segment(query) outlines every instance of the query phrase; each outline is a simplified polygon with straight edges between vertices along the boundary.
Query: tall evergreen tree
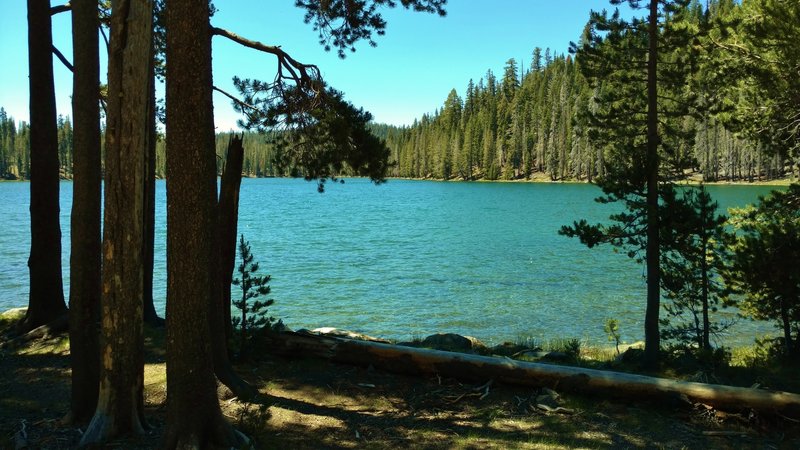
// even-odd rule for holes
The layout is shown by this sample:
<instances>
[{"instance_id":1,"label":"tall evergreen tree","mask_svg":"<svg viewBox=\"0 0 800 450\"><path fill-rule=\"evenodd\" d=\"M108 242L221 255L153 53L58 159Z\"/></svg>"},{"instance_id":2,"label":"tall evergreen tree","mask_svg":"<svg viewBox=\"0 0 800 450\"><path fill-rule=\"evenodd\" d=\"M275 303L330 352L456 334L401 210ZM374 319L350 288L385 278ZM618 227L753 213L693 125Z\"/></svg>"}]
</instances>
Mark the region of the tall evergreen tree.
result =
<instances>
[{"instance_id":1,"label":"tall evergreen tree","mask_svg":"<svg viewBox=\"0 0 800 450\"><path fill-rule=\"evenodd\" d=\"M659 361L660 341L659 316L661 305L661 231L659 200L660 183L669 180L673 173L682 173L682 167L666 168L661 165L662 154L674 161L674 144L664 140L658 125L671 117L680 117L689 113L683 107L689 102L678 87L685 84L687 73L678 69L687 66L676 52L688 38L682 29L671 26L678 13L685 10L688 1L651 0L647 3L635 0L611 0L612 4L628 3L632 8L647 8L647 20L634 19L629 22L621 19L618 10L612 15L592 13L591 24L604 35L593 34L576 51L587 79L597 92L595 101L599 108L589 110L587 116L593 141L607 146L613 158L599 184L606 195L597 200L604 203L623 202L627 211L610 216L618 223L610 226L590 225L584 220L562 228L561 233L568 236L577 236L590 247L603 242L627 248L628 254L646 264L647 302L645 317L645 363L652 366ZM681 99L674 104L659 99L660 92Z\"/></svg>"}]
</instances>

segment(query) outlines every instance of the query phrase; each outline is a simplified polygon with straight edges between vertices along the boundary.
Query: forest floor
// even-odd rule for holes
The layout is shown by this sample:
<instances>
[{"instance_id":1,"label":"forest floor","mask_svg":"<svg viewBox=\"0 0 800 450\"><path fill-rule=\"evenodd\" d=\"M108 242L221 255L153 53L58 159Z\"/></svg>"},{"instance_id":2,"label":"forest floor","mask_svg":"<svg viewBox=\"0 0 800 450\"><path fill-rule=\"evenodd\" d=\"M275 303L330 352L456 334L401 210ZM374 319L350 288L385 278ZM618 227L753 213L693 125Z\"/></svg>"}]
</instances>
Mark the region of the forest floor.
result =
<instances>
[{"instance_id":1,"label":"forest floor","mask_svg":"<svg viewBox=\"0 0 800 450\"><path fill-rule=\"evenodd\" d=\"M448 378L403 376L365 368L337 364L315 359L266 357L256 363L237 366L238 373L259 388L262 397L258 403L246 403L224 397L219 400L224 413L235 426L253 439L257 449L378 449L399 448L432 449L683 448L800 448L800 424L785 419L722 413L701 405L687 406L621 403L610 400L612 392L592 397L549 394L540 390L497 384L480 387ZM56 336L0 349L0 448L62 449L74 447L80 439L81 428L61 424L69 403L69 346L66 336ZM163 345L163 330L146 329L145 412L151 427L147 434L109 442L105 448L144 449L160 447L165 425L166 378ZM550 405L563 408L558 412L537 407L543 395L560 398Z\"/></svg>"}]
</instances>

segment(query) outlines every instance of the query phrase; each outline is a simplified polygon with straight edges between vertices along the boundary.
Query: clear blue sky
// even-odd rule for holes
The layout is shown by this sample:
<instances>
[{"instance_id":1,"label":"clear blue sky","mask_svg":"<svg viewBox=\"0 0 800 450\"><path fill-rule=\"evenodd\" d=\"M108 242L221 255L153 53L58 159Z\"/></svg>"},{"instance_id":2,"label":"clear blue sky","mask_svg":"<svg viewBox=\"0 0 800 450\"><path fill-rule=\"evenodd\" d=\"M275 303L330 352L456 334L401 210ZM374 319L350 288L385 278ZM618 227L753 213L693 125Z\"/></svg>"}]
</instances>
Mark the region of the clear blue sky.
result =
<instances>
[{"instance_id":1,"label":"clear blue sky","mask_svg":"<svg viewBox=\"0 0 800 450\"><path fill-rule=\"evenodd\" d=\"M378 46L374 48L363 42L342 61L334 52L326 52L318 43L316 33L302 21L303 11L294 7L294 0L219 0L215 2L219 11L211 21L214 25L266 44L279 45L300 62L317 64L330 85L344 92L349 101L373 113L375 121L399 125L409 124L423 114L432 112L443 103L450 89L455 88L462 96L470 77L477 81L489 69L501 74L504 63L512 57L526 66L530 64L533 47L551 48L555 53L565 53L571 40L577 40L589 16L590 10L608 8L608 2L596 0L449 0L446 18L398 9L384 11L388 24L386 35L377 37ZM26 2L15 0L5 2L0 21L0 50L3 63L0 73L0 105L17 120L28 120L27 41ZM237 45L220 37L214 37L213 49L215 85L232 92L232 75L271 80L275 73L275 58ZM70 115L71 73L54 59L57 108L60 114ZM53 18L54 43L71 61L70 13L62 13ZM215 120L218 131L234 129L237 116L225 97L215 92Z\"/></svg>"}]
</instances>

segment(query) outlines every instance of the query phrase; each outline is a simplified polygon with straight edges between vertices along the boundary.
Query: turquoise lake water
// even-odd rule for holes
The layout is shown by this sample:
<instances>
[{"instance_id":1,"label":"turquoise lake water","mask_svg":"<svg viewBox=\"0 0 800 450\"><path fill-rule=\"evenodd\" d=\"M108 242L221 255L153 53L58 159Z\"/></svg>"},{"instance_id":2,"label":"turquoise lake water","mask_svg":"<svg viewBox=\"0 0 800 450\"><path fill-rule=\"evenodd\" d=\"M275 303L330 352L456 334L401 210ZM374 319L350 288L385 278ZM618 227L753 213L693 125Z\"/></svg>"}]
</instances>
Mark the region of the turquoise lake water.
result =
<instances>
[{"instance_id":1,"label":"turquoise lake water","mask_svg":"<svg viewBox=\"0 0 800 450\"><path fill-rule=\"evenodd\" d=\"M250 243L262 273L272 274L272 314L293 328L329 326L396 339L407 339L439 332L469 334L492 344L520 338L576 337L595 343L607 343L602 324L607 317L619 318L623 341L642 340L645 299L644 268L608 246L588 249L576 240L557 235L560 226L581 218L599 222L607 218L611 207L591 201L601 191L586 184L481 183L392 180L378 187L363 179L347 180L345 184L329 184L325 194L316 193L316 184L291 179L243 179L238 229ZM26 305L28 292L29 216L29 184L25 182L0 183L0 214L5 228L0 234L0 310ZM154 289L157 309L163 314L166 293L165 182L157 182L156 255ZM770 192L769 186L710 186L709 190L722 208L745 205ZM69 288L69 218L72 183L61 182L61 216L65 296ZM741 321L722 341L727 344L751 343L754 336L774 330L770 324Z\"/></svg>"}]
</instances>

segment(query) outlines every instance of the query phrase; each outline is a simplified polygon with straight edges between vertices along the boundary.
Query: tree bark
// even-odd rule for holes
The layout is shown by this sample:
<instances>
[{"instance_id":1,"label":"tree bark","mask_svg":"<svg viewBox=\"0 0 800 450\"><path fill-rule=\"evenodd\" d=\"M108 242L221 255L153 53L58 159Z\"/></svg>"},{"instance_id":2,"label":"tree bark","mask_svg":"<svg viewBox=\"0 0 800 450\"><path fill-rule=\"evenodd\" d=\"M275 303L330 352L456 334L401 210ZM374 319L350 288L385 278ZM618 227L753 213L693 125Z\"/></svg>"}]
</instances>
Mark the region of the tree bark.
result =
<instances>
[{"instance_id":1,"label":"tree bark","mask_svg":"<svg viewBox=\"0 0 800 450\"><path fill-rule=\"evenodd\" d=\"M156 143L157 139L156 126L155 63L155 51L154 46L151 50L150 64L148 78L149 85L150 107L148 121L149 126L148 130L150 134L146 156L144 186L144 224L145 228L143 253L144 257L143 299L144 317L145 323L159 327L164 326L165 320L158 316L154 305L153 288L155 229L155 197Z\"/></svg>"},{"instance_id":2,"label":"tree bark","mask_svg":"<svg viewBox=\"0 0 800 450\"><path fill-rule=\"evenodd\" d=\"M235 267L238 220L239 197L243 164L243 139L233 135L230 140L228 146L225 165L221 181L218 209L219 255L219 260L222 300L222 306L225 322L225 336L228 340L232 335L231 308L231 297L230 288Z\"/></svg>"},{"instance_id":3,"label":"tree bark","mask_svg":"<svg viewBox=\"0 0 800 450\"><path fill-rule=\"evenodd\" d=\"M786 392L670 380L640 375L566 366L517 361L509 359L393 345L374 342L344 339L333 337L286 332L269 334L269 344L264 350L284 356L315 356L342 363L370 366L392 372L418 374L438 374L462 379L481 380L494 379L505 383L539 387L544 386L568 392L602 395L633 400L677 402L683 394L690 400L729 410L742 410L751 409L768 413L776 412L800 418L800 395Z\"/></svg>"},{"instance_id":4,"label":"tree bark","mask_svg":"<svg viewBox=\"0 0 800 450\"><path fill-rule=\"evenodd\" d=\"M222 178L219 199L216 210L217 214L216 233L216 259L213 265L215 280L212 308L210 316L211 339L215 374L219 381L227 387L238 397L245 400L251 399L257 395L257 390L236 374L230 361L228 342L232 332L230 288L235 261L239 191L241 180L241 170L243 163L243 154L242 139L233 136L229 143L225 167Z\"/></svg>"},{"instance_id":5,"label":"tree bark","mask_svg":"<svg viewBox=\"0 0 800 450\"><path fill-rule=\"evenodd\" d=\"M30 105L30 181L31 250L28 262L30 277L30 292L28 309L25 317L18 327L18 332L23 333L53 321L67 312L63 291L61 255L61 233L59 219L59 168L53 69L51 52L52 46L52 37L49 0L28 0L28 38Z\"/></svg>"},{"instance_id":6,"label":"tree bark","mask_svg":"<svg viewBox=\"0 0 800 450\"><path fill-rule=\"evenodd\" d=\"M96 0L72 0L72 26L74 63L72 104L74 129L73 182L73 197L71 221L70 288L70 354L72 369L71 418L74 423L82 424L92 418L97 403L99 380L99 328L101 285L101 178L99 88L99 69L98 8Z\"/></svg>"},{"instance_id":7,"label":"tree bark","mask_svg":"<svg viewBox=\"0 0 800 450\"><path fill-rule=\"evenodd\" d=\"M142 432L146 426L143 414L143 312L142 301L143 279L144 191L145 155L148 147L150 95L148 80L152 33L152 2L148 0L117 0L112 3L111 31L108 70L108 107L106 139L103 258L102 279L101 364L99 397L96 412L81 441L81 445L95 444L117 435Z\"/></svg>"},{"instance_id":8,"label":"tree bark","mask_svg":"<svg viewBox=\"0 0 800 450\"><path fill-rule=\"evenodd\" d=\"M660 273L659 218L659 194L658 190L659 168L658 148L659 144L658 122L657 75L658 40L658 0L651 0L649 9L648 30L649 37L647 71L647 90L648 100L647 123L647 192L646 196L647 210L647 241L646 248L647 302L645 316L645 349L644 353L645 363L649 366L654 366L659 362L660 346L659 317L660 307Z\"/></svg>"},{"instance_id":9,"label":"tree bark","mask_svg":"<svg viewBox=\"0 0 800 450\"><path fill-rule=\"evenodd\" d=\"M208 2L204 0L171 0L167 9L166 28L166 53L169 66L166 83L167 121L167 265L168 276L167 297L167 401L166 448L207 448L215 445L229 447L244 444L244 440L223 417L216 394L210 315L217 298L214 294L218 275L216 237L216 156L215 151L212 94L211 43Z\"/></svg>"}]
</instances>

